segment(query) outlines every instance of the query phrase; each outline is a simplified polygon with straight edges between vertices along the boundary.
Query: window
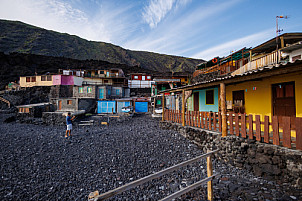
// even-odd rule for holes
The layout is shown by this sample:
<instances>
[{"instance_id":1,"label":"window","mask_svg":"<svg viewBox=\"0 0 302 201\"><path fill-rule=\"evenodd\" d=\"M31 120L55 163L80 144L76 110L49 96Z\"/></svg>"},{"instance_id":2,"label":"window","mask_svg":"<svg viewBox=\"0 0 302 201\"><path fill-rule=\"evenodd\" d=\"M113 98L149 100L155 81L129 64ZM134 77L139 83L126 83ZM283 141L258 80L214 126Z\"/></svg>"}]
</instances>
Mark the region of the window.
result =
<instances>
[{"instance_id":1,"label":"window","mask_svg":"<svg viewBox=\"0 0 302 201\"><path fill-rule=\"evenodd\" d=\"M120 89L116 89L116 95L120 95Z\"/></svg>"},{"instance_id":2,"label":"window","mask_svg":"<svg viewBox=\"0 0 302 201\"><path fill-rule=\"evenodd\" d=\"M29 113L29 108L19 108L19 113Z\"/></svg>"},{"instance_id":3,"label":"window","mask_svg":"<svg viewBox=\"0 0 302 201\"><path fill-rule=\"evenodd\" d=\"M26 82L30 82L30 77L26 77Z\"/></svg>"},{"instance_id":4,"label":"window","mask_svg":"<svg viewBox=\"0 0 302 201\"><path fill-rule=\"evenodd\" d=\"M104 80L104 83L108 83L109 81L108 80Z\"/></svg>"},{"instance_id":5,"label":"window","mask_svg":"<svg viewBox=\"0 0 302 201\"><path fill-rule=\"evenodd\" d=\"M87 87L87 93L92 93L92 87Z\"/></svg>"},{"instance_id":6,"label":"window","mask_svg":"<svg viewBox=\"0 0 302 201\"><path fill-rule=\"evenodd\" d=\"M79 87L79 93L83 93L83 87Z\"/></svg>"},{"instance_id":7,"label":"window","mask_svg":"<svg viewBox=\"0 0 302 201\"><path fill-rule=\"evenodd\" d=\"M157 105L161 105L161 100L157 100L156 103Z\"/></svg>"},{"instance_id":8,"label":"window","mask_svg":"<svg viewBox=\"0 0 302 201\"><path fill-rule=\"evenodd\" d=\"M46 76L41 76L41 81L46 81Z\"/></svg>"},{"instance_id":9,"label":"window","mask_svg":"<svg viewBox=\"0 0 302 201\"><path fill-rule=\"evenodd\" d=\"M102 99L104 98L104 89L99 89L99 98Z\"/></svg>"},{"instance_id":10,"label":"window","mask_svg":"<svg viewBox=\"0 0 302 201\"><path fill-rule=\"evenodd\" d=\"M104 74L104 71L99 71L99 74Z\"/></svg>"},{"instance_id":11,"label":"window","mask_svg":"<svg viewBox=\"0 0 302 201\"><path fill-rule=\"evenodd\" d=\"M31 77L31 82L36 82L36 77Z\"/></svg>"},{"instance_id":12,"label":"window","mask_svg":"<svg viewBox=\"0 0 302 201\"><path fill-rule=\"evenodd\" d=\"M214 104L214 90L207 90L206 93L206 104Z\"/></svg>"},{"instance_id":13,"label":"window","mask_svg":"<svg viewBox=\"0 0 302 201\"><path fill-rule=\"evenodd\" d=\"M67 105L72 105L72 100L67 100Z\"/></svg>"},{"instance_id":14,"label":"window","mask_svg":"<svg viewBox=\"0 0 302 201\"><path fill-rule=\"evenodd\" d=\"M138 76L134 76L134 79L138 79Z\"/></svg>"},{"instance_id":15,"label":"window","mask_svg":"<svg viewBox=\"0 0 302 201\"><path fill-rule=\"evenodd\" d=\"M52 76L50 75L47 76L47 81L52 81Z\"/></svg>"},{"instance_id":16,"label":"window","mask_svg":"<svg viewBox=\"0 0 302 201\"><path fill-rule=\"evenodd\" d=\"M148 78L150 81L151 77L152 76L147 76L147 80Z\"/></svg>"},{"instance_id":17,"label":"window","mask_svg":"<svg viewBox=\"0 0 302 201\"><path fill-rule=\"evenodd\" d=\"M233 104L236 105L240 104L242 106L245 104L244 101L245 103L244 98L244 90L240 90L238 91L233 91L232 94L233 100Z\"/></svg>"}]
</instances>

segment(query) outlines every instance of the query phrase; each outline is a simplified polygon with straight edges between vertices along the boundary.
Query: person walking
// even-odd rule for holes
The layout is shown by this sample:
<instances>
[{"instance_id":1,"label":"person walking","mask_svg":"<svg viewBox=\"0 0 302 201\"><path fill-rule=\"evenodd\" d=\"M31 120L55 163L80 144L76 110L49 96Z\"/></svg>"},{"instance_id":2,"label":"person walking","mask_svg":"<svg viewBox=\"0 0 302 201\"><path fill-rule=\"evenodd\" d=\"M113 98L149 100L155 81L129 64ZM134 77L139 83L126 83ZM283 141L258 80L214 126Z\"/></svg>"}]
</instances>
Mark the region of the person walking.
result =
<instances>
[{"instance_id":1,"label":"person walking","mask_svg":"<svg viewBox=\"0 0 302 201\"><path fill-rule=\"evenodd\" d=\"M71 113L69 111L68 114L66 117L66 121L67 127L65 137L66 138L67 138L69 133L69 136L73 136L71 135L72 125L72 120L76 119L75 118L75 116L71 117Z\"/></svg>"}]
</instances>

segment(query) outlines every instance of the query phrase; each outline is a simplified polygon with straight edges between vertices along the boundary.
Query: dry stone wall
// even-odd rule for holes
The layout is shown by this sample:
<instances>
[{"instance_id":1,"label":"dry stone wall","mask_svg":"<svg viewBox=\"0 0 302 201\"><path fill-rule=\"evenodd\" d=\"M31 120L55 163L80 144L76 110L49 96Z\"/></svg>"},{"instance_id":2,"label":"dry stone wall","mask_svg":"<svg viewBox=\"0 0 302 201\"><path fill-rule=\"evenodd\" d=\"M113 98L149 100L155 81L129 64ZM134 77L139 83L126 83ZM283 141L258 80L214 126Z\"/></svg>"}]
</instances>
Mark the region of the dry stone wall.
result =
<instances>
[{"instance_id":1,"label":"dry stone wall","mask_svg":"<svg viewBox=\"0 0 302 201\"><path fill-rule=\"evenodd\" d=\"M254 140L246 139L235 136L222 137L219 133L208 131L199 128L187 127L183 127L178 124L165 122L161 122L160 125L163 129L169 129L176 130L181 134L199 146L203 151L219 149L219 153L215 157L227 164L252 171L257 176L261 176L270 180L276 180L280 182L290 183L299 188L302 189L302 152L298 150L294 150L274 145L258 142Z\"/></svg>"}]
</instances>

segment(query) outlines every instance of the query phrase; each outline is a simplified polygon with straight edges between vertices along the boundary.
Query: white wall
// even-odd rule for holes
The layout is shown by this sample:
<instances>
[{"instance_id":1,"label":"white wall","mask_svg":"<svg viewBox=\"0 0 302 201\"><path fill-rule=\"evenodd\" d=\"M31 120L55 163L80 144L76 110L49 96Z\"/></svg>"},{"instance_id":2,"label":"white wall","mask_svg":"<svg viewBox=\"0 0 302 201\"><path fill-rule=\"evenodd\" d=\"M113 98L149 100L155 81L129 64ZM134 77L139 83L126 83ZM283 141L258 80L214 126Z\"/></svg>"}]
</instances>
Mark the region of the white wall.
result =
<instances>
[{"instance_id":1,"label":"white wall","mask_svg":"<svg viewBox=\"0 0 302 201\"><path fill-rule=\"evenodd\" d=\"M131 88L151 88L151 82L153 81L149 81L135 80L128 80L128 87Z\"/></svg>"}]
</instances>

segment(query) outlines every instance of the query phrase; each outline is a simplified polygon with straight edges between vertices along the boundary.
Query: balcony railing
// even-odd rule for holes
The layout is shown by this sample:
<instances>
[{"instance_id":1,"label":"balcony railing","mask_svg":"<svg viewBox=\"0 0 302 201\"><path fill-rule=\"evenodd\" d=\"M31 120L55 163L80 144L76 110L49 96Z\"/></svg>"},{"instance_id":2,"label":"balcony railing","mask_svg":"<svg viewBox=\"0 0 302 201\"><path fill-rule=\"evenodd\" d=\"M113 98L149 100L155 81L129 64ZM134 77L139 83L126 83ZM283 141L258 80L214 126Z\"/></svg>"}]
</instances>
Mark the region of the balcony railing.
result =
<instances>
[{"instance_id":1,"label":"balcony railing","mask_svg":"<svg viewBox=\"0 0 302 201\"><path fill-rule=\"evenodd\" d=\"M261 67L263 67L280 63L281 59L281 52L279 51L275 51L273 52L265 55L259 58L257 58L249 62L232 73L232 75L242 74L243 73L248 71L257 69Z\"/></svg>"}]
</instances>

